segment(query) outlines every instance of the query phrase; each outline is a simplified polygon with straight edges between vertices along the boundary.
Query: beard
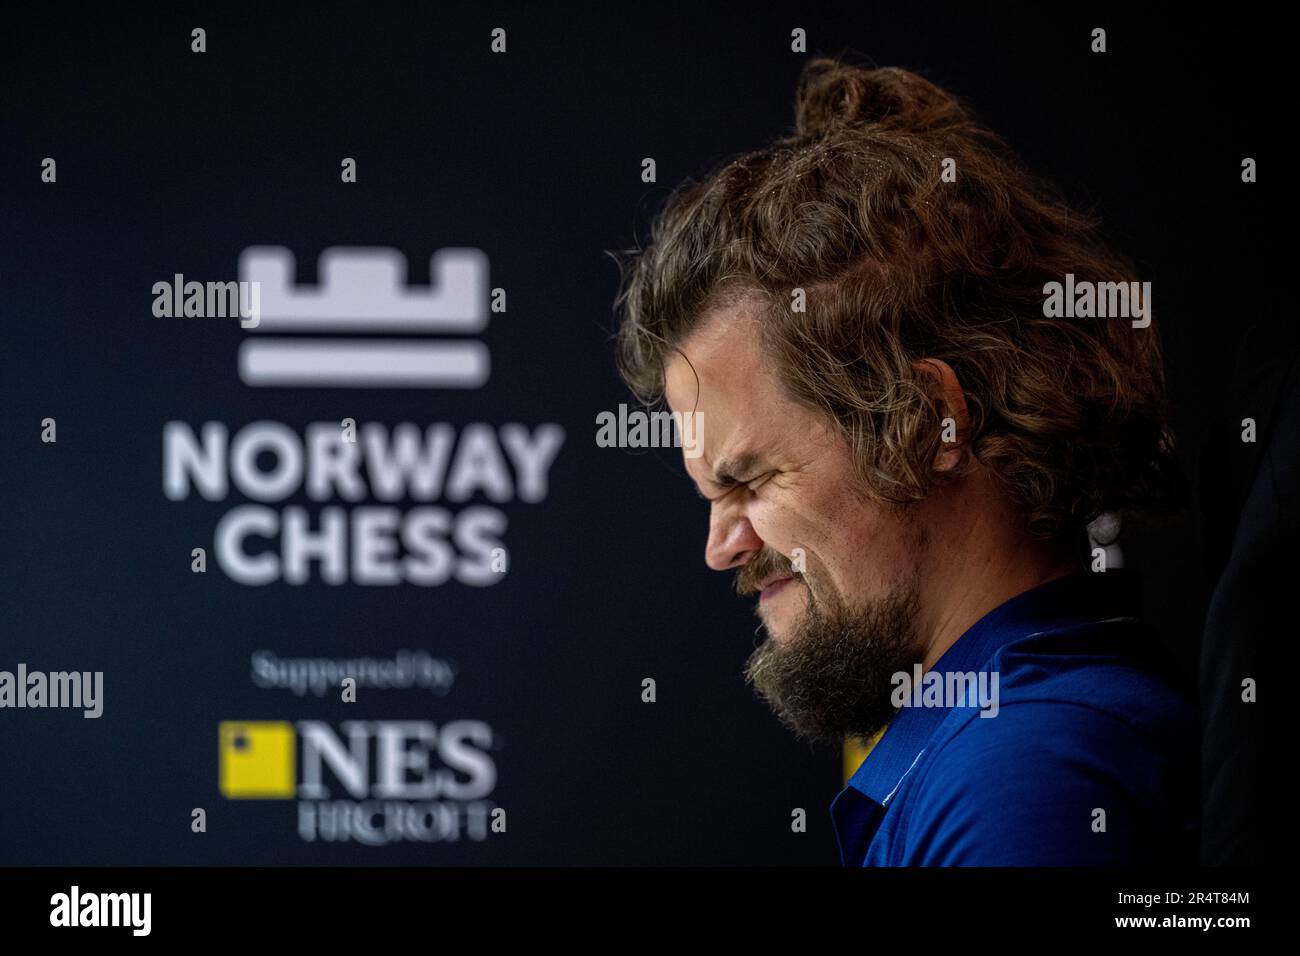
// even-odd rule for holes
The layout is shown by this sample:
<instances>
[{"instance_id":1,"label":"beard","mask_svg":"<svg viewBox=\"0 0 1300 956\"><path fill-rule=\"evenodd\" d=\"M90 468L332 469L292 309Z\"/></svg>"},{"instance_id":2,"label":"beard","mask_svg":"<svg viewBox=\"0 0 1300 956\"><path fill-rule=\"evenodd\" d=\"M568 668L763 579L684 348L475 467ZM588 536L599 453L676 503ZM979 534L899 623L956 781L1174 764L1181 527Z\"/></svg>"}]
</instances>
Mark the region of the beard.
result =
<instances>
[{"instance_id":1,"label":"beard","mask_svg":"<svg viewBox=\"0 0 1300 956\"><path fill-rule=\"evenodd\" d=\"M798 736L814 742L838 743L847 737L871 738L891 720L896 710L891 702L897 672L908 672L923 656L917 625L919 605L919 577L914 571L882 595L852 607L833 600L819 601L805 582L806 606L789 637L779 643L770 635L753 651L745 667L745 679L770 706L782 722ZM781 558L768 553L742 568L736 582L737 590L746 593L767 575L779 570Z\"/></svg>"}]
</instances>

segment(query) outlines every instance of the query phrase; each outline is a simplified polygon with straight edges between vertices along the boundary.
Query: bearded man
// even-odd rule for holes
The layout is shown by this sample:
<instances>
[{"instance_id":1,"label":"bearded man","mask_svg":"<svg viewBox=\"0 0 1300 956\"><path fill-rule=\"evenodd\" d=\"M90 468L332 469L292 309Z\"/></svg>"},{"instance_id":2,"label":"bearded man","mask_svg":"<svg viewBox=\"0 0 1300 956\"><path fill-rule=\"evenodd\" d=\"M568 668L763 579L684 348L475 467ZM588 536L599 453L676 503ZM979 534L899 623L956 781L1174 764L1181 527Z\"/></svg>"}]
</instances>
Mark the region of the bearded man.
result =
<instances>
[{"instance_id":1,"label":"bearded man","mask_svg":"<svg viewBox=\"0 0 1300 956\"><path fill-rule=\"evenodd\" d=\"M900 69L866 69L819 58L805 68L796 93L795 132L676 189L654 225L651 243L629 254L618 306L618 367L629 387L645 402L700 418L697 453L683 458L710 514L705 562L733 574L740 595L755 595L766 638L753 654L745 672L757 691L794 732L815 742L850 738L876 742L830 810L845 865L1105 865L1190 862L1195 857L1196 726L1138 621L1136 578L1119 564L1116 540L1124 515L1177 505L1179 482L1168 425L1161 351L1147 285L1098 237L1097 223L1069 208L1015 162L997 136L976 124L959 101L918 75ZM1122 288L1146 288L1130 316L1113 293ZM1058 292L1068 284L1079 308L1061 310ZM1110 309L1087 308L1110 290Z\"/></svg>"}]
</instances>

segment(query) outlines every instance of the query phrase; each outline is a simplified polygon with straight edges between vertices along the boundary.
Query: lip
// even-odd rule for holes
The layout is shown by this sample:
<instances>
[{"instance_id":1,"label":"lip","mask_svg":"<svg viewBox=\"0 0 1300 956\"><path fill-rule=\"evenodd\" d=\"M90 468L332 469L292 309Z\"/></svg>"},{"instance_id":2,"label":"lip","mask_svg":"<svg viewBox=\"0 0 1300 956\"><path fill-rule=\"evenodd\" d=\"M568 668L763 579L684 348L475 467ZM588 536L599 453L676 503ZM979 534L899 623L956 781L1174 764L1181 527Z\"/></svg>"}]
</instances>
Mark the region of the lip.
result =
<instances>
[{"instance_id":1,"label":"lip","mask_svg":"<svg viewBox=\"0 0 1300 956\"><path fill-rule=\"evenodd\" d=\"M793 576L787 575L782 576L778 575L765 580L760 586L761 590L759 601L763 602L767 601L781 591L793 580Z\"/></svg>"}]
</instances>

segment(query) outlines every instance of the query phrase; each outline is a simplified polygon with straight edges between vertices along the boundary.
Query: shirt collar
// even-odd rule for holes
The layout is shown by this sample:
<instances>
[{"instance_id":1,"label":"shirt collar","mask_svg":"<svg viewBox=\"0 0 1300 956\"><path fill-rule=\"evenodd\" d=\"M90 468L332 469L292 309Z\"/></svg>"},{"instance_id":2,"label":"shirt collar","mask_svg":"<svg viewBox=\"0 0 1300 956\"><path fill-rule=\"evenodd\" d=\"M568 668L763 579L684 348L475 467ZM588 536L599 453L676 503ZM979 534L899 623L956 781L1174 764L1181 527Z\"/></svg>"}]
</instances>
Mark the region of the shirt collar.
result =
<instances>
[{"instance_id":1,"label":"shirt collar","mask_svg":"<svg viewBox=\"0 0 1300 956\"><path fill-rule=\"evenodd\" d=\"M1007 643L1039 633L1119 617L1136 615L1138 591L1136 574L1117 569L1101 573L1081 570L1047 582L1011 598L979 619L944 653L931 670L940 674L979 671ZM929 739L952 709L943 707L901 707L880 739L847 785L882 806L915 762Z\"/></svg>"}]
</instances>

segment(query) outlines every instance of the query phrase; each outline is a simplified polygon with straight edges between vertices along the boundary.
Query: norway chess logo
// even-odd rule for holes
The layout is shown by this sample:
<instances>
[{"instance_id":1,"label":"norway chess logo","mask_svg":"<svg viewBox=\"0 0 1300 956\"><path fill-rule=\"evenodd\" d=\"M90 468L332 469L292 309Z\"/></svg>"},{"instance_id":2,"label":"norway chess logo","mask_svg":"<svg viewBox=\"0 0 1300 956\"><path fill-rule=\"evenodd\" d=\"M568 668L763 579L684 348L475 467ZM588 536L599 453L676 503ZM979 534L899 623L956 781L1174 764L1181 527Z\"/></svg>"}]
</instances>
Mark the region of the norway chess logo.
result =
<instances>
[{"instance_id":1,"label":"norway chess logo","mask_svg":"<svg viewBox=\"0 0 1300 956\"><path fill-rule=\"evenodd\" d=\"M245 249L239 259L239 279L260 288L260 319L238 350L240 380L254 387L422 388L472 389L484 386L490 374L489 352L482 342L465 337L484 331L488 321L488 260L485 253L475 248L444 248L431 255L429 288L409 286L407 260L399 250L385 247L330 247L320 254L317 285L297 284L295 256L282 246L255 246Z\"/></svg>"},{"instance_id":2,"label":"norway chess logo","mask_svg":"<svg viewBox=\"0 0 1300 956\"><path fill-rule=\"evenodd\" d=\"M477 588L499 583L512 563L503 538L508 524L505 502L542 503L549 493L549 472L566 435L560 423L414 422L358 421L341 408L339 418L300 425L261 419L240 422L167 420L162 431L163 493L176 503L196 495L208 502L231 501L213 528L211 546L220 570L232 581L247 586L320 582L330 585L391 586L406 583L435 588L452 580ZM489 289L487 255L474 248L443 248L430 257L429 285L408 282L406 258L388 247L331 247L320 255L316 282L300 282L293 253L280 246L249 246L238 256L241 282L228 285L257 291L257 322L245 328L238 350L239 375L247 386L302 389L317 404L327 389L412 389L480 389L488 382L490 367L488 348L474 337L486 328L490 312L505 312L505 289ZM191 547L192 572L207 573L208 548Z\"/></svg>"}]
</instances>

